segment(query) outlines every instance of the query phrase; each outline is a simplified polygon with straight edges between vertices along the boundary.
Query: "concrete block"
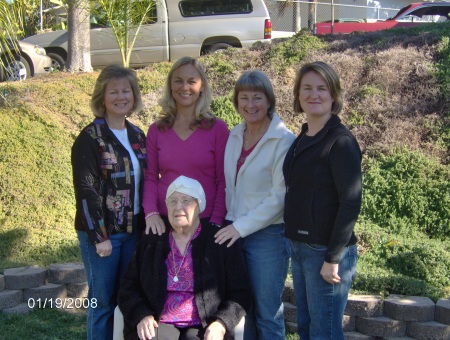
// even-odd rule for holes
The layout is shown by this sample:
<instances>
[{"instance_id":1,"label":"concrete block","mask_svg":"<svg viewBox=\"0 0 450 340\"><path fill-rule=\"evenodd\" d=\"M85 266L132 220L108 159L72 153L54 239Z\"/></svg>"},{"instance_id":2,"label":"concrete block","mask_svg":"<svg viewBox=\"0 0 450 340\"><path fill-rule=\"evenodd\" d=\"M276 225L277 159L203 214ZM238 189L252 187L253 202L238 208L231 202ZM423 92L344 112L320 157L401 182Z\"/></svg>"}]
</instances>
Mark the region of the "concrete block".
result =
<instances>
[{"instance_id":1,"label":"concrete block","mask_svg":"<svg viewBox=\"0 0 450 340\"><path fill-rule=\"evenodd\" d=\"M356 330L361 333L372 336L379 337L395 337L404 336L406 332L406 322L402 321L394 320L387 317L357 317L356 322Z\"/></svg>"},{"instance_id":2,"label":"concrete block","mask_svg":"<svg viewBox=\"0 0 450 340\"><path fill-rule=\"evenodd\" d=\"M384 302L383 311L383 315L396 320L405 321L418 321L420 322L433 321L435 314L435 303L427 297L409 296L398 296L389 297Z\"/></svg>"},{"instance_id":3,"label":"concrete block","mask_svg":"<svg viewBox=\"0 0 450 340\"><path fill-rule=\"evenodd\" d=\"M351 332L356 330L356 316L344 315L343 320L343 328L344 332Z\"/></svg>"},{"instance_id":4,"label":"concrete block","mask_svg":"<svg viewBox=\"0 0 450 340\"><path fill-rule=\"evenodd\" d=\"M79 298L87 298L88 296L88 286L87 282L82 282L80 283L76 283L68 284L66 285L67 295L68 297Z\"/></svg>"},{"instance_id":5,"label":"concrete block","mask_svg":"<svg viewBox=\"0 0 450 340\"><path fill-rule=\"evenodd\" d=\"M297 321L297 307L289 302L283 302L284 308L284 318L286 322L291 322L296 323Z\"/></svg>"},{"instance_id":6,"label":"concrete block","mask_svg":"<svg viewBox=\"0 0 450 340\"><path fill-rule=\"evenodd\" d=\"M345 311L346 315L366 317L376 317L382 315L382 308L383 304L380 296L376 295L349 295Z\"/></svg>"},{"instance_id":7,"label":"concrete block","mask_svg":"<svg viewBox=\"0 0 450 340\"><path fill-rule=\"evenodd\" d=\"M5 290L1 292L0 293L0 310L2 310L14 307L20 304L23 300L23 294L22 290Z\"/></svg>"},{"instance_id":8,"label":"concrete block","mask_svg":"<svg viewBox=\"0 0 450 340\"><path fill-rule=\"evenodd\" d=\"M292 334L297 333L298 327L297 328L297 323L289 322L285 322L286 331L287 333L291 333Z\"/></svg>"},{"instance_id":9,"label":"concrete block","mask_svg":"<svg viewBox=\"0 0 450 340\"><path fill-rule=\"evenodd\" d=\"M282 301L285 302L289 302L293 304L295 304L294 292L293 283L292 281L286 281L285 284L282 295Z\"/></svg>"},{"instance_id":10,"label":"concrete block","mask_svg":"<svg viewBox=\"0 0 450 340\"><path fill-rule=\"evenodd\" d=\"M15 290L22 289L26 289L40 286L45 284L47 276L47 269L36 266L27 266L24 267L5 269L4 273L6 289Z\"/></svg>"},{"instance_id":11,"label":"concrete block","mask_svg":"<svg viewBox=\"0 0 450 340\"><path fill-rule=\"evenodd\" d=\"M15 307L9 308L2 310L2 313L9 314L16 314L25 315L30 313L34 310L30 308L29 308L28 304L24 302L25 303L21 303Z\"/></svg>"},{"instance_id":12,"label":"concrete block","mask_svg":"<svg viewBox=\"0 0 450 340\"><path fill-rule=\"evenodd\" d=\"M87 280L85 272L84 267L81 263L63 263L59 264L54 264L50 265L48 272L49 272L48 281L49 283L62 284L68 284L85 282Z\"/></svg>"},{"instance_id":13,"label":"concrete block","mask_svg":"<svg viewBox=\"0 0 450 340\"><path fill-rule=\"evenodd\" d=\"M450 340L450 326L445 324L440 323L435 321L431 321L429 322L414 322L408 323L406 334L407 335L415 339L428 340Z\"/></svg>"},{"instance_id":14,"label":"concrete block","mask_svg":"<svg viewBox=\"0 0 450 340\"><path fill-rule=\"evenodd\" d=\"M450 299L439 299L436 305L435 310L435 321L445 324L450 325Z\"/></svg>"},{"instance_id":15,"label":"concrete block","mask_svg":"<svg viewBox=\"0 0 450 340\"><path fill-rule=\"evenodd\" d=\"M346 340L376 340L376 337L370 336L357 332L344 332L344 336Z\"/></svg>"},{"instance_id":16,"label":"concrete block","mask_svg":"<svg viewBox=\"0 0 450 340\"><path fill-rule=\"evenodd\" d=\"M63 299L67 297L67 293L65 285L55 284L47 284L42 286L34 288L26 289L23 291L24 302L28 302L30 299L33 304L38 304L37 308L38 307L43 308L44 302L48 307L52 307L51 304L55 304L55 299L59 298Z\"/></svg>"},{"instance_id":17,"label":"concrete block","mask_svg":"<svg viewBox=\"0 0 450 340\"><path fill-rule=\"evenodd\" d=\"M1 291L5 290L6 286L5 288L5 280L4 275L0 275L0 291Z\"/></svg>"}]
</instances>

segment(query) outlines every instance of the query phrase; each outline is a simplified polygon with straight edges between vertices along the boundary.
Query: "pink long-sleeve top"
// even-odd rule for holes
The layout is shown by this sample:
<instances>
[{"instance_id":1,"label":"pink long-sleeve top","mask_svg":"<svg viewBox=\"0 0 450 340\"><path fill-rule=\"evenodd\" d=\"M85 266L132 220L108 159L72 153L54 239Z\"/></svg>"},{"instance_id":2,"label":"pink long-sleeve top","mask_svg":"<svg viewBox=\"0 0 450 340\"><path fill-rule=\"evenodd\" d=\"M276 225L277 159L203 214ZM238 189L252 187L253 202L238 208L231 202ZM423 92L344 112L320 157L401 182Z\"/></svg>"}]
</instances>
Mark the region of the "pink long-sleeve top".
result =
<instances>
[{"instance_id":1,"label":"pink long-sleeve top","mask_svg":"<svg viewBox=\"0 0 450 340\"><path fill-rule=\"evenodd\" d=\"M196 179L201 183L206 195L206 209L201 213L201 218L209 218L212 223L222 224L226 214L225 193L224 162L224 153L229 133L226 123L218 118L214 125L209 129L198 128L184 141L178 136L172 128L164 131L159 130L155 122L149 128L146 141L147 159L148 168L145 174L144 182L143 205L145 214L155 211L167 217L167 208L165 202L167 188L178 176L182 175Z\"/></svg>"}]
</instances>

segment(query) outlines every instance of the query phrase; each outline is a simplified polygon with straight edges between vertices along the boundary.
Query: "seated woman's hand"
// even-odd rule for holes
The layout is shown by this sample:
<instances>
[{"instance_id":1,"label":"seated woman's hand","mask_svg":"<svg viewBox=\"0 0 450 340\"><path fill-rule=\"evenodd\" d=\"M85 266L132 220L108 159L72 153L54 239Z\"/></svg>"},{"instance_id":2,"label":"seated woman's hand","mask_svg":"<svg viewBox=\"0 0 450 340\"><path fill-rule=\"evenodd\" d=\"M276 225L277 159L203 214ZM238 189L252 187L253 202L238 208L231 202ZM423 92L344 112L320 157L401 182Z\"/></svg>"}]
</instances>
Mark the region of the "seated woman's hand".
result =
<instances>
[{"instance_id":1,"label":"seated woman's hand","mask_svg":"<svg viewBox=\"0 0 450 340\"><path fill-rule=\"evenodd\" d=\"M218 321L215 321L208 326L205 332L204 339L205 340L223 340L225 335L226 329L222 322Z\"/></svg>"},{"instance_id":2,"label":"seated woman's hand","mask_svg":"<svg viewBox=\"0 0 450 340\"><path fill-rule=\"evenodd\" d=\"M164 222L159 215L154 215L149 217L145 220L146 224L145 234L148 235L151 229L153 234L155 234L162 235L165 231L165 224Z\"/></svg>"},{"instance_id":3,"label":"seated woman's hand","mask_svg":"<svg viewBox=\"0 0 450 340\"><path fill-rule=\"evenodd\" d=\"M237 241L241 236L239 233L232 224L220 229L215 235L215 243L219 243L220 245L224 243L229 240L231 240L230 241L227 246L228 247L229 247Z\"/></svg>"},{"instance_id":4,"label":"seated woman's hand","mask_svg":"<svg viewBox=\"0 0 450 340\"><path fill-rule=\"evenodd\" d=\"M153 316L150 315L142 319L137 326L137 333L139 337L139 339L144 340L151 339L155 337L156 333L155 328L159 327Z\"/></svg>"}]
</instances>

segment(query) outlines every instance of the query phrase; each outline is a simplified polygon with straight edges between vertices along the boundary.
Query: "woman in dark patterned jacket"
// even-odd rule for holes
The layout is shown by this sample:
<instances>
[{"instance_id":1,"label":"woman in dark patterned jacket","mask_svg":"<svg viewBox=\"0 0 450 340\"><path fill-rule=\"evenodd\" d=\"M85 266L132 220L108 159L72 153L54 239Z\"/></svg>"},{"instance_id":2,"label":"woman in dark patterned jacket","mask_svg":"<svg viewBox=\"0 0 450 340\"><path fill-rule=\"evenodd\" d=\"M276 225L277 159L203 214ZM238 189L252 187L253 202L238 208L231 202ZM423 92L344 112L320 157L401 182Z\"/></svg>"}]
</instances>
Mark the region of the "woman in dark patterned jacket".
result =
<instances>
[{"instance_id":1,"label":"woman in dark patterned jacket","mask_svg":"<svg viewBox=\"0 0 450 340\"><path fill-rule=\"evenodd\" d=\"M72 163L76 205L75 226L89 286L88 296L90 304L87 314L87 339L112 339L113 325L113 316L119 284L119 280L131 259L139 238L139 230L144 222L141 204L141 192L143 173L146 163L145 136L142 130L130 123L126 118L143 107L137 79L134 71L114 64L105 68L98 77L91 100L91 107L96 118L93 122L83 129L72 146Z\"/></svg>"}]
</instances>

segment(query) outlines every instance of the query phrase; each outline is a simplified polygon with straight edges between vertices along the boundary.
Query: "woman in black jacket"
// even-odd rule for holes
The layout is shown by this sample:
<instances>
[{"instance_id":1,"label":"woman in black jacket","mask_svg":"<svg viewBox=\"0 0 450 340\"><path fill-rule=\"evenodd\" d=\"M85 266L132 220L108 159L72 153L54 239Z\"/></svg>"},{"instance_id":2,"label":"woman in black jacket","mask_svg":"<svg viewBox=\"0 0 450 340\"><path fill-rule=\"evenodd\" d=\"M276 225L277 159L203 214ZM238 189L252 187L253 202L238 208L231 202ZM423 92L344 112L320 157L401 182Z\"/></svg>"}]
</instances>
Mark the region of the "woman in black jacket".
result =
<instances>
[{"instance_id":1,"label":"woman in black jacket","mask_svg":"<svg viewBox=\"0 0 450 340\"><path fill-rule=\"evenodd\" d=\"M343 97L338 75L330 65L322 62L313 62L303 66L297 74L294 90L294 111L306 113L307 123L303 125L301 132L291 147L286 157L283 168L287 190L285 200L285 234L290 240L292 252L292 271L298 315L298 332L302 340L315 339L343 339L342 320L350 287L356 270L357 253L356 240L353 230L360 210L362 186L361 181L361 153L357 141L348 129L342 125L337 115L341 111L343 104Z\"/></svg>"},{"instance_id":2,"label":"woman in black jacket","mask_svg":"<svg viewBox=\"0 0 450 340\"><path fill-rule=\"evenodd\" d=\"M123 278L119 295L119 306L124 318L124 339L202 339L208 340L233 339L233 330L250 306L251 300L245 268L236 244L230 247L214 243L214 235L216 230L200 224L200 214L206 207L205 193L199 181L181 175L167 188L166 201L171 229L169 233L146 235L140 243L133 259Z\"/></svg>"},{"instance_id":3,"label":"woman in black jacket","mask_svg":"<svg viewBox=\"0 0 450 340\"><path fill-rule=\"evenodd\" d=\"M94 121L83 129L73 144L71 156L76 203L75 227L88 282L89 307L87 313L87 339L112 339L113 331L113 316L120 279L133 254L139 238L139 222L142 231L144 221L141 205L141 185L146 161L145 138L143 131L126 120L133 112L141 111L142 103L138 82L134 71L117 65L111 65L104 68L98 78L91 98L91 107L96 117Z\"/></svg>"}]
</instances>

